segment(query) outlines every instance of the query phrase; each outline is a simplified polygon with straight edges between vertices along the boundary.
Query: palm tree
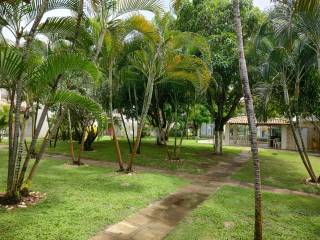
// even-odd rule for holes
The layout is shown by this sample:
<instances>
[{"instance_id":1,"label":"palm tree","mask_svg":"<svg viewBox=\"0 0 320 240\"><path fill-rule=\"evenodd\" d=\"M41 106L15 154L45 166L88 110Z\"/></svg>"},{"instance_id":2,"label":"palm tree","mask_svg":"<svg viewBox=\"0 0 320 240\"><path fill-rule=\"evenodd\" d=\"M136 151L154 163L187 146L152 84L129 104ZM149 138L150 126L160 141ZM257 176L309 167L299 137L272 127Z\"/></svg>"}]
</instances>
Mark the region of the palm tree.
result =
<instances>
[{"instance_id":1,"label":"palm tree","mask_svg":"<svg viewBox=\"0 0 320 240\"><path fill-rule=\"evenodd\" d=\"M129 13L130 13L140 10L145 10L151 12L157 12L162 11L162 5L160 1L156 0L135 0L131 1L127 0L120 0L112 2L98 0L91 4L93 12L93 14L89 14L90 18L89 23L91 27L90 31L92 35L90 37L94 44L93 60L103 64L101 69L105 69L105 63L109 67L106 71L108 76L109 88L109 107L108 105L111 126L113 131L118 163L120 172L124 169L119 143L116 134L112 112L113 110L112 102L113 78L113 73L117 58L117 56L120 52L124 39L127 35L129 30L137 30L141 32L147 33L148 25L144 19L140 16L135 16L126 21L127 31L124 31L124 22L119 19ZM70 18L61 18L59 19L53 19L53 25L52 27L61 32L61 26L66 32L70 31ZM80 19L78 14L77 26L80 26ZM108 50L103 52L102 53L103 48ZM79 8L79 14L80 12L80 6ZM144 30L143 28L147 26Z\"/></svg>"},{"instance_id":2,"label":"palm tree","mask_svg":"<svg viewBox=\"0 0 320 240\"><path fill-rule=\"evenodd\" d=\"M307 65L316 63L319 72L320 70L320 43L319 39L320 35L318 24L320 20L320 16L318 12L313 12L314 8L319 10L319 6L310 0L311 5L306 5L306 1L297 1L295 2L281 2L276 4L270 15L270 24L273 30L271 33L274 36L264 37L262 32L262 41L267 41L269 46L267 55L269 56L268 65L272 66L277 63L272 69L276 71L273 80L273 84L280 79L283 90L284 101L287 108L285 111L289 119L291 130L298 150L302 161L313 183L318 181L318 180L308 156L307 150L302 136L299 121L300 116L298 102L300 95L300 84ZM302 55L302 49L306 49L306 46L313 50L316 56L316 60L314 62L311 54L305 59ZM290 81L293 82L295 92L291 93L288 86ZM294 116L297 118L296 124L293 120Z\"/></svg>"},{"instance_id":3,"label":"palm tree","mask_svg":"<svg viewBox=\"0 0 320 240\"><path fill-rule=\"evenodd\" d=\"M69 7L72 5L69 1L51 0L52 1L47 0L33 1L30 3L26 3L23 1L20 0L12 2L5 2L0 4L0 29L7 28L15 38L15 47L20 48L20 44L22 40L25 40L19 64L26 65L29 63L31 53L30 49L33 43L41 21L46 11L61 8ZM20 114L23 91L23 83L27 73L18 67L20 72L13 78L11 78L11 84L8 90L10 96L9 125L9 146L7 192L7 197L12 199L13 201L17 201L19 197L16 193L14 186L15 167L19 156L18 151L23 145L23 136L20 136L20 142L19 139L19 135L23 135L20 130L23 129L20 120Z\"/></svg>"},{"instance_id":4,"label":"palm tree","mask_svg":"<svg viewBox=\"0 0 320 240\"><path fill-rule=\"evenodd\" d=\"M52 88L57 88L58 86L57 78L61 80L60 76L65 72L70 71L85 71L95 79L99 77L98 70L94 64L78 54L71 54L63 53L50 55L47 60L41 63L33 56L33 61L28 61L28 65L23 64L21 53L9 47L0 49L0 75L14 80L21 72L24 68L26 75L24 79L24 92L32 92L32 95L36 96L44 101L44 108L48 109L55 104L63 103L68 104L73 93L69 91L70 96L65 93L64 97L58 98ZM19 192L24 181L25 177L24 177L30 161L31 155L34 151L35 145L44 121L41 115L36 128L36 132L33 136L32 140L27 152L22 168L20 168L21 163L22 149L20 145L17 155L18 157L13 166L13 172L12 181L8 187L10 191L7 195L8 200L12 199L12 192L16 198L14 201L19 201ZM60 125L61 120L57 121L50 134L44 140L41 146L41 150L37 155L36 167L42 156L45 148L49 139L55 131L55 127ZM92 103L84 103L86 108L94 110L98 108L96 104L91 102ZM22 125L19 142L23 142L24 138L23 123Z\"/></svg>"},{"instance_id":5,"label":"palm tree","mask_svg":"<svg viewBox=\"0 0 320 240\"><path fill-rule=\"evenodd\" d=\"M243 41L241 21L240 13L239 0L233 0L233 8L235 27L238 42L239 62L240 77L242 84L243 96L244 96L248 121L249 126L251 147L252 156L254 171L255 180L254 184L255 196L255 223L254 240L262 240L262 203L261 188L261 184L260 163L258 155L257 132L256 121L254 109L253 105L253 101L251 93L246 62L244 50Z\"/></svg>"},{"instance_id":6,"label":"palm tree","mask_svg":"<svg viewBox=\"0 0 320 240\"><path fill-rule=\"evenodd\" d=\"M171 31L168 26L170 22L170 15L165 15L164 17L156 16L155 20L156 24L156 36L150 41L146 41L143 48L134 52L131 56L130 61L131 66L137 71L143 74L147 82L146 84L142 107L137 131L137 135L126 171L132 171L133 162L136 156L140 141L146 117L148 113L152 98L155 84L165 81L188 81L193 83L197 87L204 89L207 87L211 77L206 63L198 57L180 52L183 46L187 47L190 42L194 41L193 43L197 42L198 46L198 49L202 50L203 59L209 59L208 54L209 50L207 44L201 41L197 34L183 33L175 31Z\"/></svg>"}]
</instances>

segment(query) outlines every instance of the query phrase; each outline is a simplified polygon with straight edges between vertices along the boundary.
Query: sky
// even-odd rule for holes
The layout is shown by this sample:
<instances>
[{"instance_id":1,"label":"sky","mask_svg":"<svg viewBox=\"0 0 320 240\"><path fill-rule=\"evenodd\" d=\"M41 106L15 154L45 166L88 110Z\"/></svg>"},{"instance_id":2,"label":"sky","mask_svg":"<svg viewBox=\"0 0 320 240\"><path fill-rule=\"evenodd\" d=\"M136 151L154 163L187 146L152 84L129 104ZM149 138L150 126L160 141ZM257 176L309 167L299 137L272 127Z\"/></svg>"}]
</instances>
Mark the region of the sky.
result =
<instances>
[{"instance_id":1,"label":"sky","mask_svg":"<svg viewBox=\"0 0 320 240\"><path fill-rule=\"evenodd\" d=\"M262 10L267 10L270 6L270 0L253 0L253 4L258 7ZM52 16L66 16L70 14L70 12L66 10L57 10L53 11L49 12L51 13L46 14L44 18ZM5 37L6 38L12 40L10 41L14 41L14 37L13 36L8 30L4 29L3 30L3 34ZM149 13L145 13L143 14L147 16L146 17L151 19L153 15ZM169 5L170 0L163 0L166 6L170 6Z\"/></svg>"},{"instance_id":2,"label":"sky","mask_svg":"<svg viewBox=\"0 0 320 240\"><path fill-rule=\"evenodd\" d=\"M262 10L265 10L269 8L271 4L270 5L270 0L253 0L254 5L258 7Z\"/></svg>"}]
</instances>

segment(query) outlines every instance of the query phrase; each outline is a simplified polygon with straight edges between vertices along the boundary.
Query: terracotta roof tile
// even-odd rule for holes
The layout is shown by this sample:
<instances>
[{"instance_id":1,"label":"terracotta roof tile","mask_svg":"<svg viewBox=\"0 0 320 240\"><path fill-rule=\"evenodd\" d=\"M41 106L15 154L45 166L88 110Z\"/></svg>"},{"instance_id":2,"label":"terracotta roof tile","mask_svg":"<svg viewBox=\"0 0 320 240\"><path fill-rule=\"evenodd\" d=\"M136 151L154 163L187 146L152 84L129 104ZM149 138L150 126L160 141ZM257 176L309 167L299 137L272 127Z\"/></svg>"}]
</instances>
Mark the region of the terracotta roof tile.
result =
<instances>
[{"instance_id":1,"label":"terracotta roof tile","mask_svg":"<svg viewBox=\"0 0 320 240\"><path fill-rule=\"evenodd\" d=\"M284 118L271 118L273 119L269 119L265 122L258 122L257 125L289 125L289 123L288 119ZM239 116L237 117L231 118L228 122L229 124L233 124L246 125L248 124L247 117L248 116Z\"/></svg>"}]
</instances>

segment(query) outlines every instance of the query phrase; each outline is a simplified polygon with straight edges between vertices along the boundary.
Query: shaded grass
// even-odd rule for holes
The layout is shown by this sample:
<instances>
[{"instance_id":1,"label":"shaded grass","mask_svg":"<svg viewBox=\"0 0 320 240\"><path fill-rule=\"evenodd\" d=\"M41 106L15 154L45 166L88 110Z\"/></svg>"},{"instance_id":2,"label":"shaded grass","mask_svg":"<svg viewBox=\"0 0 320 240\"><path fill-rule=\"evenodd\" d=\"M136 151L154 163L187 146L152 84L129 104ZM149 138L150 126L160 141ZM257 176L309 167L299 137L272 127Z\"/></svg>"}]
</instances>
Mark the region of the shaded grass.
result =
<instances>
[{"instance_id":1,"label":"shaded grass","mask_svg":"<svg viewBox=\"0 0 320 240\"><path fill-rule=\"evenodd\" d=\"M155 200L159 199L181 186L187 184L187 181L174 177L145 173L128 175L118 174L109 169L89 166L73 167L64 165L63 161L43 160L40 164L38 171L34 179L33 190L47 193L47 199L35 206L25 209L20 209L9 211L0 208L0 240L32 240L36 239L57 240L55 239L76 240L87 239L108 225L119 221ZM0 191L5 190L6 166L6 155L4 151L0 151Z\"/></svg>"},{"instance_id":2,"label":"shaded grass","mask_svg":"<svg viewBox=\"0 0 320 240\"><path fill-rule=\"evenodd\" d=\"M207 240L220 239L226 240L237 239L248 240L253 239L254 211L253 200L253 191L241 188L224 186L199 207L178 226L165 240ZM264 239L289 240L287 239L314 240L320 239L320 211L318 198L305 197L289 195L281 195L266 193L263 194L264 220Z\"/></svg>"},{"instance_id":3,"label":"shaded grass","mask_svg":"<svg viewBox=\"0 0 320 240\"><path fill-rule=\"evenodd\" d=\"M224 147L224 156L217 156L213 155L213 148L211 144L207 144L197 143L196 140L184 140L181 152L182 164L171 163L166 160L167 156L165 147L156 145L154 138L143 138L141 146L141 154L137 155L135 162L135 164L143 166L181 171L192 173L201 173L206 172L209 167L215 165L220 161L228 161L241 152L241 148L233 147ZM111 140L101 140L95 142L93 145L94 151L86 152L82 154L84 158L88 158L96 160L116 162L116 158L114 144ZM48 153L60 153L69 155L69 143L60 141L57 144L56 148L48 148ZM129 158L129 148L127 143L124 139L120 140L120 145L124 162ZM75 149L78 151L79 144L75 143ZM172 151L172 141L169 141L170 148Z\"/></svg>"},{"instance_id":4,"label":"shaded grass","mask_svg":"<svg viewBox=\"0 0 320 240\"><path fill-rule=\"evenodd\" d=\"M276 187L313 193L320 193L320 186L313 186L305 184L305 179L309 176L297 152L287 151L283 151L268 149L260 149L259 154L261 162L261 166L262 184ZM233 179L239 180L247 182L253 182L253 178L252 161L249 161L242 169L232 176ZM320 173L320 158L318 157L310 156L310 159L314 167L315 172L318 174Z\"/></svg>"}]
</instances>

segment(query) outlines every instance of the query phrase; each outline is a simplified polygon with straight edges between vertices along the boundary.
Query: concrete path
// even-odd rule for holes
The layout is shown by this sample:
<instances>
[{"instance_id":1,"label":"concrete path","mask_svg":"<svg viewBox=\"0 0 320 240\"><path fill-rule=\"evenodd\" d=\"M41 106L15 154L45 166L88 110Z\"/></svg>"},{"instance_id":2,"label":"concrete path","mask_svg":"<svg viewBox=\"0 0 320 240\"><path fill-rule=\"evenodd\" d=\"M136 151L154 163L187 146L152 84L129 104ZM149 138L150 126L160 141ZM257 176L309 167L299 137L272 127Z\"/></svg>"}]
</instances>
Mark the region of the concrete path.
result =
<instances>
[{"instance_id":1,"label":"concrete path","mask_svg":"<svg viewBox=\"0 0 320 240\"><path fill-rule=\"evenodd\" d=\"M193 180L193 183L180 189L161 200L151 204L137 213L118 223L107 227L95 236L90 239L93 240L158 240L162 239L191 211L204 201L222 185L224 181L230 181L229 177L246 163L249 157L247 152L244 152L229 162L221 162L208 171L208 173Z\"/></svg>"},{"instance_id":2,"label":"concrete path","mask_svg":"<svg viewBox=\"0 0 320 240\"><path fill-rule=\"evenodd\" d=\"M263 192L267 192L279 194L285 194L301 196L313 197L320 198L320 195L315 193L310 193L292 190L288 189L272 187L273 186L262 185L261 188ZM224 185L235 186L246 188L253 189L253 183L244 182L235 180L229 180L226 182L224 182Z\"/></svg>"}]
</instances>

